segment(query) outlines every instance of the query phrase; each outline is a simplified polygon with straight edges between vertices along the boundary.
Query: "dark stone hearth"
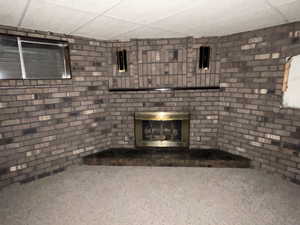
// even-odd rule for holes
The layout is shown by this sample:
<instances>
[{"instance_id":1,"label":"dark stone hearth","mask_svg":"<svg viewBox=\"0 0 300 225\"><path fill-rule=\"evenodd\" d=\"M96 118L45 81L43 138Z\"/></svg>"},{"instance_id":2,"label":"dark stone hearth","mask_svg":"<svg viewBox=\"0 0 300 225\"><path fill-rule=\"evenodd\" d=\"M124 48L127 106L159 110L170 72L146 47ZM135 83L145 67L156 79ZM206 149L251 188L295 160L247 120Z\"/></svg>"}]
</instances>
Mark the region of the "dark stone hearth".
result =
<instances>
[{"instance_id":1,"label":"dark stone hearth","mask_svg":"<svg viewBox=\"0 0 300 225\"><path fill-rule=\"evenodd\" d=\"M187 149L156 148L138 149L132 149L120 148L118 149L111 149L98 153L84 157L84 163L90 165L101 165L124 166L166 166L199 167L216 167L220 168L224 167L241 168L250 168L250 160L240 156L231 154L220 150L192 149L187 150Z\"/></svg>"}]
</instances>

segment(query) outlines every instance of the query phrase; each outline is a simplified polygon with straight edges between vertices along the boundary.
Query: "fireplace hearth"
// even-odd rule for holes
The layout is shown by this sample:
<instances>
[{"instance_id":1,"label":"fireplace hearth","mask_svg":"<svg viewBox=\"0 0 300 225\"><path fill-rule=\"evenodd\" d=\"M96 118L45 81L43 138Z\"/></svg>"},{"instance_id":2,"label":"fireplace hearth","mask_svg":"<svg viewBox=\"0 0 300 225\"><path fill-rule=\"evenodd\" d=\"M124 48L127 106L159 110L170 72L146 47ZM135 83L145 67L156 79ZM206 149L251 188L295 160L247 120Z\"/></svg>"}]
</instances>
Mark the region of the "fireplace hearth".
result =
<instances>
[{"instance_id":1,"label":"fireplace hearth","mask_svg":"<svg viewBox=\"0 0 300 225\"><path fill-rule=\"evenodd\" d=\"M123 148L109 149L84 157L83 162L88 165L124 166L160 166L183 167L202 167L225 168L249 168L251 164L250 160L241 156L215 149L194 149L172 148L159 148L145 148L141 149L131 148Z\"/></svg>"},{"instance_id":2,"label":"fireplace hearth","mask_svg":"<svg viewBox=\"0 0 300 225\"><path fill-rule=\"evenodd\" d=\"M135 114L135 139L136 147L181 147L188 148L189 144L189 113L181 112L139 112Z\"/></svg>"}]
</instances>

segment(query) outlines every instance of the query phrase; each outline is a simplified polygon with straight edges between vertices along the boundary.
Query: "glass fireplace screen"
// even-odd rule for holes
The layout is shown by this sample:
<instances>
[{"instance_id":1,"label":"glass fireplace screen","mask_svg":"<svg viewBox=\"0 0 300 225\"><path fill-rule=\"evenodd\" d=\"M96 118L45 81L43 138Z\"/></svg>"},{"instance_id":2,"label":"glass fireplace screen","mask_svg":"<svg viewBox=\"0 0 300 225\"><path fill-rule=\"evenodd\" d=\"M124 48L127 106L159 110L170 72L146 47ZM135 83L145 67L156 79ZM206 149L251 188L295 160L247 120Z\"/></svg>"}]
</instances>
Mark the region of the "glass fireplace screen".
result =
<instances>
[{"instance_id":1,"label":"glass fireplace screen","mask_svg":"<svg viewBox=\"0 0 300 225\"><path fill-rule=\"evenodd\" d=\"M167 121L155 121L147 120L142 122L143 140L148 141L166 141L164 140L171 141L181 141L181 120Z\"/></svg>"},{"instance_id":2,"label":"glass fireplace screen","mask_svg":"<svg viewBox=\"0 0 300 225\"><path fill-rule=\"evenodd\" d=\"M135 138L137 147L188 147L189 141L189 113L169 112L145 112L141 113L135 113Z\"/></svg>"}]
</instances>

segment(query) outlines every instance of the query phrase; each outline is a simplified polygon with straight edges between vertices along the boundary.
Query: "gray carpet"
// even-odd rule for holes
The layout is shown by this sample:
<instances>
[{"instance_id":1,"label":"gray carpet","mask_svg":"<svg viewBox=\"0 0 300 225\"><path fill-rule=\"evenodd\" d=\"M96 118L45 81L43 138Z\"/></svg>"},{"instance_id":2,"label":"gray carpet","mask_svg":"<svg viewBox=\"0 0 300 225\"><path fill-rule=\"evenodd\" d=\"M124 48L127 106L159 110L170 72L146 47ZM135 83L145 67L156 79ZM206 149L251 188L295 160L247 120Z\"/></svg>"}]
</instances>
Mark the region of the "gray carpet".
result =
<instances>
[{"instance_id":1,"label":"gray carpet","mask_svg":"<svg viewBox=\"0 0 300 225\"><path fill-rule=\"evenodd\" d=\"M13 185L0 191L0 225L7 225L155 225L300 225L300 186L288 182L277 176L251 169L184 168L174 167L115 167L93 166L75 166L60 174L23 185Z\"/></svg>"}]
</instances>

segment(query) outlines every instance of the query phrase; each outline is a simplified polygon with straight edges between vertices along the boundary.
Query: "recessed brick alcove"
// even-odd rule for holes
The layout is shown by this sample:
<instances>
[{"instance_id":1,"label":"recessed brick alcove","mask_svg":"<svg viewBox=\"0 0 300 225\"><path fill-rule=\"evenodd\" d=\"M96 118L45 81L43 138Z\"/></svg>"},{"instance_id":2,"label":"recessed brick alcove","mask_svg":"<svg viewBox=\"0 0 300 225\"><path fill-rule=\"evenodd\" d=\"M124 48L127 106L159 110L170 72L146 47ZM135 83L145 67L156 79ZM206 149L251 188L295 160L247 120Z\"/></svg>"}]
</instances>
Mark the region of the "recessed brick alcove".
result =
<instances>
[{"instance_id":1,"label":"recessed brick alcove","mask_svg":"<svg viewBox=\"0 0 300 225\"><path fill-rule=\"evenodd\" d=\"M0 80L0 105L0 187L16 182L40 178L62 170L72 164L80 162L82 157L111 148L134 148L134 113L145 111L180 111L189 112L191 116L190 127L190 148L218 149L248 158L258 167L280 174L295 182L300 181L300 110L281 107L283 72L286 57L300 53L300 43L299 38L300 22L273 27L226 36L201 38L135 39L127 42L105 41L3 26L0 29L0 33L14 35L65 40L69 42L72 74L72 80ZM212 46L212 70L207 74L197 69L197 48L203 45ZM128 72L117 73L113 55L117 48L127 49L128 53ZM221 89L199 90L135 91L134 88L149 88L211 86L219 85ZM110 92L110 88L130 88L131 91ZM178 49L178 57L172 57L174 49Z\"/></svg>"}]
</instances>

